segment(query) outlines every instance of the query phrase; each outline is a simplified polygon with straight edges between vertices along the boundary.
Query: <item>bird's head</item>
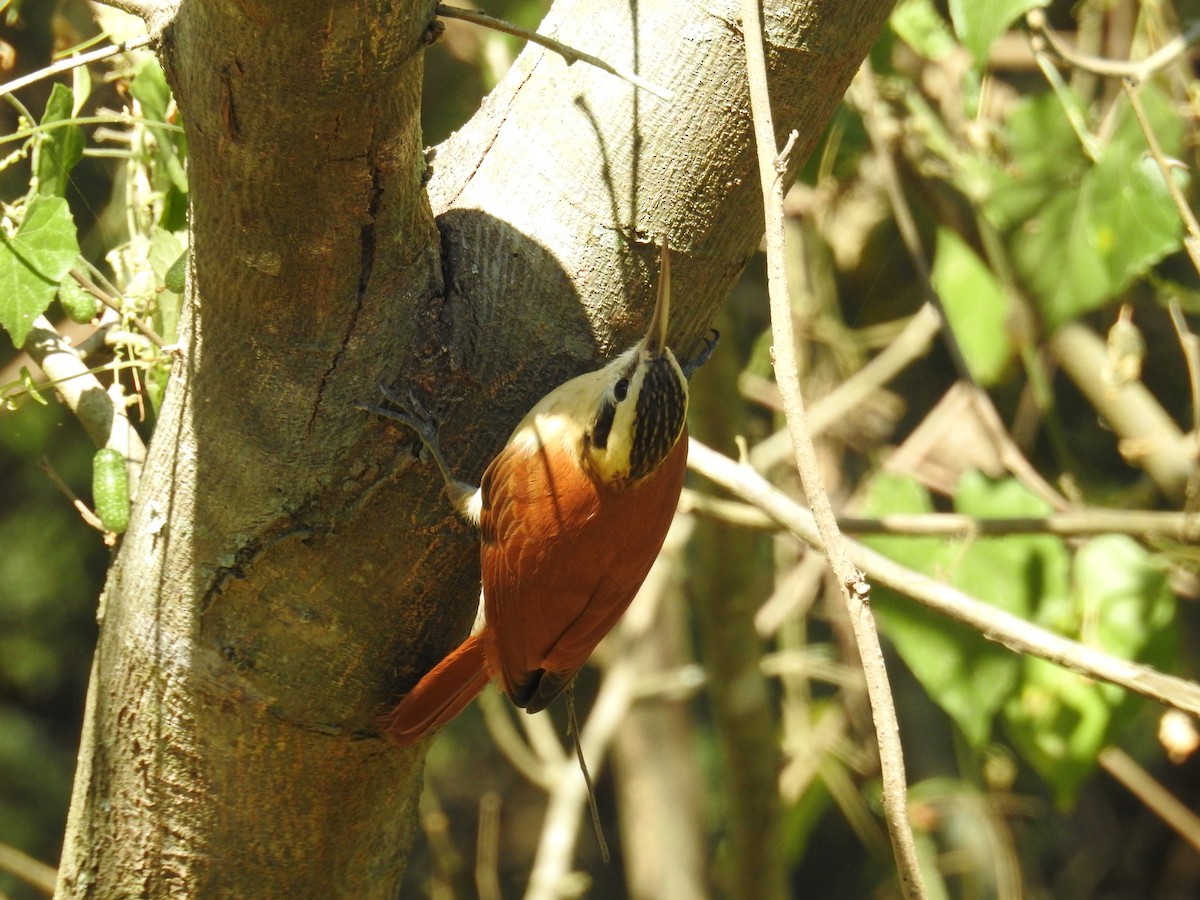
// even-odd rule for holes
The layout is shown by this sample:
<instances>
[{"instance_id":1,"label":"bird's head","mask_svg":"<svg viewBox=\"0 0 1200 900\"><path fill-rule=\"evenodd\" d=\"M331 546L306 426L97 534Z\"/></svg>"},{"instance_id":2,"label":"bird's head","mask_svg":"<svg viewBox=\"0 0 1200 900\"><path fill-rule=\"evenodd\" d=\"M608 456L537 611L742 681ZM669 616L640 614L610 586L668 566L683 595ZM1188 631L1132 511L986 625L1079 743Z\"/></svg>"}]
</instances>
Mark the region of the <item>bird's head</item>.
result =
<instances>
[{"instance_id":1,"label":"bird's head","mask_svg":"<svg viewBox=\"0 0 1200 900\"><path fill-rule=\"evenodd\" d=\"M670 307L670 268L669 249L664 241L656 305L645 337L636 345L591 375L590 386L595 393L591 420L584 437L586 453L595 471L606 481L634 481L654 472L668 456L683 432L688 404L687 380L674 354L666 344Z\"/></svg>"}]
</instances>

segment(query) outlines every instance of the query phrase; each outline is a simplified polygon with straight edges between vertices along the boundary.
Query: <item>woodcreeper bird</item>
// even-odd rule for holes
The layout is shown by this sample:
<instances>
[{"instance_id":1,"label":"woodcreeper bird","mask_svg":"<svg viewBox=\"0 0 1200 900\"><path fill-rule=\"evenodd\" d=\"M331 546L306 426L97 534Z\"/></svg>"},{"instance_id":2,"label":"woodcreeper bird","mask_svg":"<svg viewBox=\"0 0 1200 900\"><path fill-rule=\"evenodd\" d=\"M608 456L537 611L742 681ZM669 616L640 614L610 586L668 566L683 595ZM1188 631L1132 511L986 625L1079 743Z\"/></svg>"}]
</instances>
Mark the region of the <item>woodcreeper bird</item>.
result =
<instances>
[{"instance_id":1,"label":"woodcreeper bird","mask_svg":"<svg viewBox=\"0 0 1200 900\"><path fill-rule=\"evenodd\" d=\"M514 704L532 713L543 709L567 687L601 639L612 629L645 579L663 543L683 486L686 458L687 376L706 360L716 342L715 333L698 359L682 367L666 343L670 301L670 260L664 241L656 305L646 335L640 342L598 370L570 379L540 400L519 423L476 487L455 479L442 452L435 423L411 395L405 401L385 390L395 408L363 407L406 423L416 431L446 481L446 492L459 513L479 527L481 539L482 598L473 632L434 668L379 722L392 744L406 747L455 716L496 676Z\"/></svg>"}]
</instances>

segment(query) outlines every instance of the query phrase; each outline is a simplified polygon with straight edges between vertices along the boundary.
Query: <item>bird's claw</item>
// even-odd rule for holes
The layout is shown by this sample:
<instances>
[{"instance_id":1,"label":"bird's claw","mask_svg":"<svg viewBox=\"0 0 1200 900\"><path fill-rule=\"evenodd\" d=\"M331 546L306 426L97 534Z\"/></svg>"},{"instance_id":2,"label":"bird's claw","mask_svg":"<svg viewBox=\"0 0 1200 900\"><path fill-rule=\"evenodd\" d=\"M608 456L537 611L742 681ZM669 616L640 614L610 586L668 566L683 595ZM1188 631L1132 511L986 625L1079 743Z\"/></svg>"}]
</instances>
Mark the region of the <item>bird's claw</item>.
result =
<instances>
[{"instance_id":1,"label":"bird's claw","mask_svg":"<svg viewBox=\"0 0 1200 900\"><path fill-rule=\"evenodd\" d=\"M705 347L696 357L681 364L681 368L686 378L690 379L693 374L708 361L720 340L720 331L711 328L704 338Z\"/></svg>"},{"instance_id":2,"label":"bird's claw","mask_svg":"<svg viewBox=\"0 0 1200 900\"><path fill-rule=\"evenodd\" d=\"M436 421L409 389L402 396L381 383L379 389L391 407L364 404L360 402L356 405L360 408L398 421L414 430L421 441L425 452L436 464L446 484L446 491L461 514L468 515L468 501L478 488L459 480L454 475L440 447L439 433Z\"/></svg>"},{"instance_id":3,"label":"bird's claw","mask_svg":"<svg viewBox=\"0 0 1200 900\"><path fill-rule=\"evenodd\" d=\"M402 423L415 431L426 447L435 450L439 445L439 436L437 424L433 417L417 399L411 390L406 390L403 396L380 382L379 387L380 391L391 407L367 404L360 402L356 404L361 409L378 414Z\"/></svg>"}]
</instances>

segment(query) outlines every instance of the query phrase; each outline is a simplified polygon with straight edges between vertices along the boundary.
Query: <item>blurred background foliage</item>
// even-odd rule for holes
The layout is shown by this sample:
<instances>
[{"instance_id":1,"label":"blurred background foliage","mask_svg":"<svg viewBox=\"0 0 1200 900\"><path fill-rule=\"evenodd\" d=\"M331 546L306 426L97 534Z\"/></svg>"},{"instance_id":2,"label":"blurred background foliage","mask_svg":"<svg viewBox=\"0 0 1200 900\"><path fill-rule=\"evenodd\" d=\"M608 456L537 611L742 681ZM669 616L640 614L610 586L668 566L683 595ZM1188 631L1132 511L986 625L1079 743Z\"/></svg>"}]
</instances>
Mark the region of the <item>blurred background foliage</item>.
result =
<instances>
[{"instance_id":1,"label":"blurred background foliage","mask_svg":"<svg viewBox=\"0 0 1200 900\"><path fill-rule=\"evenodd\" d=\"M1197 378L1184 353L1200 312L1200 285L1170 188L1149 149L1152 136L1186 200L1193 202L1199 95L1193 60L1200 8L1195 2L902 0L854 88L788 196L789 241L806 392L834 505L857 518L933 513L1037 519L1062 506L1128 511L1130 533L1076 537L1031 532L1002 538L872 535L874 548L1001 608L1112 654L1195 678L1197 532L1167 535L1136 526L1139 511L1196 511ZM641 659L639 700L617 730L597 779L599 814L616 858L606 866L585 829L569 886L593 896L739 896L739 855L758 851L796 897L898 896L878 808L878 774L868 712L844 615L818 559L755 520L736 525L711 505L712 487L694 479L650 588L580 682L580 709L588 710L621 659ZM932 897L1174 898L1200 896L1200 828L1164 825L1151 778L1193 810L1200 793L1194 722L1036 659L1025 658L878 587L872 599L887 642L912 791L912 813ZM121 306L76 325L47 293L48 316L76 343L105 328L89 363L133 398L136 425L148 439L167 371L166 356L135 335L139 320L171 340L180 290L169 273L186 245L186 147L161 72L145 50L32 84L0 108L0 190L6 234L33 241L21 223L45 221L49 252L81 257ZM23 285L0 271L0 392L0 844L52 863L58 855L95 629L95 610L110 552L100 532L84 523L45 468L87 501L94 448L20 349ZM428 753L423 842L412 857L405 896L514 896L524 890L545 834L547 760L562 754L550 725L523 721L524 738L493 694L449 726ZM756 466L795 494L774 386L761 262L752 263L717 324L725 340L693 387L692 434L728 453L744 435ZM467 120L522 46L518 39L448 20L443 40L428 53L424 128L432 146ZM0 2L0 77L9 81L130 23L84 0ZM962 365L988 392L1033 475L1015 476L957 383ZM1123 424L1127 408L1156 409L1175 423L1173 456L1151 463L1145 434ZM962 356L936 337L921 270L940 295ZM547 3L497 0L486 12L535 28ZM1056 53L1054 33L1076 54L1138 78L1131 91L1097 64L1069 65ZM37 897L35 889L0 871L0 895ZM1152 55L1181 34L1188 46L1169 58ZM899 358L877 384L868 365ZM846 385L873 385L849 400ZM916 243L897 223L909 215ZM750 796L766 779L771 797Z\"/></svg>"}]
</instances>

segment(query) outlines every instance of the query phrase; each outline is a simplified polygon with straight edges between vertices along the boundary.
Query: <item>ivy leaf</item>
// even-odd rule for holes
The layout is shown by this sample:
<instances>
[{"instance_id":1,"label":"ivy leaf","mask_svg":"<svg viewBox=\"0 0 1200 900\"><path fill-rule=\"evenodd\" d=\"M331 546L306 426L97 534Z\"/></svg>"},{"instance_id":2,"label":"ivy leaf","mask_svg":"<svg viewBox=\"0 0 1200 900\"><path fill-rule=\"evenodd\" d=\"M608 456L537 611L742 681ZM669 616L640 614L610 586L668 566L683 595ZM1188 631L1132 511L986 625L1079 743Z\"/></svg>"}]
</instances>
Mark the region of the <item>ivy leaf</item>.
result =
<instances>
[{"instance_id":1,"label":"ivy leaf","mask_svg":"<svg viewBox=\"0 0 1200 900\"><path fill-rule=\"evenodd\" d=\"M1052 328L1102 306L1179 245L1181 226L1160 173L1119 148L1110 148L1095 167L1089 170L1076 190L1069 188L1050 199L1013 244L1013 258L1034 295L1046 323Z\"/></svg>"},{"instance_id":2,"label":"ivy leaf","mask_svg":"<svg viewBox=\"0 0 1200 900\"><path fill-rule=\"evenodd\" d=\"M949 229L938 229L932 281L942 300L952 330L962 349L972 375L980 384L991 385L999 381L1013 355L1009 324L1011 312L1009 299L989 269L962 239Z\"/></svg>"},{"instance_id":3,"label":"ivy leaf","mask_svg":"<svg viewBox=\"0 0 1200 900\"><path fill-rule=\"evenodd\" d=\"M1037 617L1042 624L1124 659L1144 659L1169 636L1176 603L1164 573L1147 550L1126 536L1106 535L1091 540L1075 554L1071 594L1043 605ZM1072 803L1083 780L1093 771L1098 754L1108 742L1126 699L1123 692L1040 660L1026 659L1021 691L1005 707L1007 729L1019 749L1051 787L1060 806Z\"/></svg>"},{"instance_id":4,"label":"ivy leaf","mask_svg":"<svg viewBox=\"0 0 1200 900\"><path fill-rule=\"evenodd\" d=\"M957 34L962 42L972 54L977 64L982 66L993 42L1020 16L1034 8L1047 5L1048 0L949 0L949 12Z\"/></svg>"},{"instance_id":5,"label":"ivy leaf","mask_svg":"<svg viewBox=\"0 0 1200 900\"><path fill-rule=\"evenodd\" d=\"M167 114L171 93L162 69L156 60L150 58L140 68L130 84L130 92L141 106L146 125L155 139L159 164L167 182L158 185L163 191L172 186L181 193L187 193L187 178L182 159L185 143L182 135L174 129L163 127L168 124Z\"/></svg>"},{"instance_id":6,"label":"ivy leaf","mask_svg":"<svg viewBox=\"0 0 1200 900\"><path fill-rule=\"evenodd\" d=\"M872 608L878 615L883 629L903 660L934 701L951 717L972 747L982 747L989 737L994 717L1016 686L1020 660L1003 648L985 640L978 633L877 585L872 592ZM953 543L935 538L887 537L869 538L868 543L881 552L904 561L907 566L940 577L952 568L960 574L969 567ZM872 481L866 503L871 514L932 512L932 503L925 489L912 480L880 476Z\"/></svg>"},{"instance_id":7,"label":"ivy leaf","mask_svg":"<svg viewBox=\"0 0 1200 900\"><path fill-rule=\"evenodd\" d=\"M0 325L8 331L15 346L22 346L36 317L42 314L53 299L61 282L79 255L75 224L66 201L60 197L36 196L29 202L23 222L15 234L10 236L0 233Z\"/></svg>"},{"instance_id":8,"label":"ivy leaf","mask_svg":"<svg viewBox=\"0 0 1200 900\"><path fill-rule=\"evenodd\" d=\"M910 670L932 698L950 716L972 747L980 750L990 738L994 720L1022 685L1023 660L972 630L876 586L871 602L887 635ZM1028 618L1040 597L1065 597L1068 592L1068 557L1064 543L1054 536L1015 537L959 542L930 538L888 537L868 540L876 549L1014 614ZM1013 479L993 481L971 471L961 478L954 497L957 511L976 517L1026 517L1046 515L1047 506ZM879 476L873 480L867 499L872 514L931 511L932 504L925 489L913 481Z\"/></svg>"},{"instance_id":9,"label":"ivy leaf","mask_svg":"<svg viewBox=\"0 0 1200 900\"><path fill-rule=\"evenodd\" d=\"M1098 685L1082 676L1035 657L1025 658L1021 689L1005 707L1006 729L1018 750L1049 785L1060 808L1069 807L1083 782L1094 768L1096 757L1107 741L1113 706L1120 698L1119 690L1107 685Z\"/></svg>"},{"instance_id":10,"label":"ivy leaf","mask_svg":"<svg viewBox=\"0 0 1200 900\"><path fill-rule=\"evenodd\" d=\"M931 0L902 0L894 9L889 21L892 28L903 41L924 58L936 61L948 57L955 49L957 45L944 18L940 15Z\"/></svg>"},{"instance_id":11,"label":"ivy leaf","mask_svg":"<svg viewBox=\"0 0 1200 900\"><path fill-rule=\"evenodd\" d=\"M1159 260L1178 248L1182 226L1160 173L1145 156L1145 139L1130 110L1124 107L1111 136L1093 164L1084 154L1061 109L1061 97L1050 95L1026 102L1010 117L1009 136L1010 167L996 178L986 205L988 218L1005 230L1013 263L1050 329L1110 302ZM1181 142L1181 130L1161 92L1147 84L1140 93L1153 129L1168 156L1177 153Z\"/></svg>"},{"instance_id":12,"label":"ivy leaf","mask_svg":"<svg viewBox=\"0 0 1200 900\"><path fill-rule=\"evenodd\" d=\"M1082 631L1086 640L1097 643L1109 652L1127 659L1139 658L1173 622L1175 613L1175 596L1171 590L1165 573L1147 550L1128 536L1108 535L1094 538L1078 551L1074 563L1074 586L1082 616Z\"/></svg>"},{"instance_id":13,"label":"ivy leaf","mask_svg":"<svg viewBox=\"0 0 1200 900\"><path fill-rule=\"evenodd\" d=\"M1087 164L1077 137L1063 111L1059 100L1052 92L1020 100L1008 115L1006 133L1008 164L995 172L992 189L983 209L989 220L1002 232L1009 232L1036 215L1039 209L1057 194L1077 187Z\"/></svg>"},{"instance_id":14,"label":"ivy leaf","mask_svg":"<svg viewBox=\"0 0 1200 900\"><path fill-rule=\"evenodd\" d=\"M65 196L71 171L82 157L84 142L83 130L76 124L66 124L73 116L73 91L60 83L54 83L41 121L44 131L38 136L34 167L39 193L44 196Z\"/></svg>"}]
</instances>

